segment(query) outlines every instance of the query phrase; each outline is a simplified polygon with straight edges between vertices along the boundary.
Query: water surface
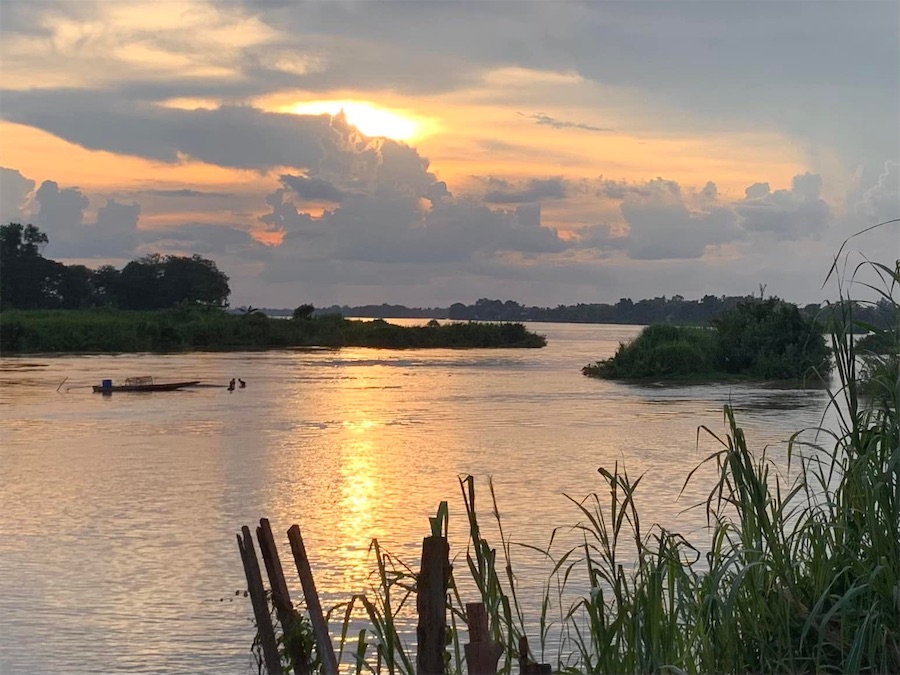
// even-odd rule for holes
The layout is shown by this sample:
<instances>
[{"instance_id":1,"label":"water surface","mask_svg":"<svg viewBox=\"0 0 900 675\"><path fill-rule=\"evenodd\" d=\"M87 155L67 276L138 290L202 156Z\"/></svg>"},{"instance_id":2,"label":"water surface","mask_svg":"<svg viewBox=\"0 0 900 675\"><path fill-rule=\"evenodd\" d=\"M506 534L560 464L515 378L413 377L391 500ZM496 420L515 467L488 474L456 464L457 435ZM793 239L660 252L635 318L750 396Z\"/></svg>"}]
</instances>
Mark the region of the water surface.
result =
<instances>
[{"instance_id":1,"label":"water surface","mask_svg":"<svg viewBox=\"0 0 900 675\"><path fill-rule=\"evenodd\" d=\"M476 475L480 508L489 516L488 476L493 476L506 535L519 542L545 545L554 527L577 523L579 514L564 493L579 499L603 486L596 468L618 464L634 475L646 473L638 494L644 520L687 532L703 541L705 516L685 509L705 497L711 475L706 471L680 495L686 473L718 446L699 426L723 433L722 405L733 404L755 450L764 448L784 467L786 439L799 428L819 425L827 401L824 391L762 388L754 385L638 386L584 378L580 366L608 355L640 330L630 326L533 324L550 342L543 350L343 350L0 358L0 673L220 673L252 670L250 600L234 594L245 586L234 533L265 515L282 535L293 522L301 525L326 608L365 588L373 564L366 551L373 536L399 557L417 566L421 541L441 500L450 500L451 554L465 554L465 531L458 475ZM171 393L94 395L88 385L138 375L226 384L233 376L248 381L245 390L210 388ZM546 571L538 557L520 551L514 561L526 594L539 592ZM290 561L286 546L281 551L287 572Z\"/></svg>"}]
</instances>

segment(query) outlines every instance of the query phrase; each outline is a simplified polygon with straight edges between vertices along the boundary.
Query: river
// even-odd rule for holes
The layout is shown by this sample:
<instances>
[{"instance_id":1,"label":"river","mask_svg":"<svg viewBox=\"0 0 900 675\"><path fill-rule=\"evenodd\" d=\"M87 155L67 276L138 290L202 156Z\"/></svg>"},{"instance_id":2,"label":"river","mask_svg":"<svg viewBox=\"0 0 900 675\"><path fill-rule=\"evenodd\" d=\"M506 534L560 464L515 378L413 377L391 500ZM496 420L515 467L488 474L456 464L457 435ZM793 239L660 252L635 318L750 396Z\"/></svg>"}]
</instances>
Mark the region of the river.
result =
<instances>
[{"instance_id":1,"label":"river","mask_svg":"<svg viewBox=\"0 0 900 675\"><path fill-rule=\"evenodd\" d=\"M372 350L0 357L0 673L244 673L253 671L251 607L239 591L246 586L234 536L241 526L267 516L279 536L294 522L301 526L325 607L332 606L365 587L374 563L367 550L372 537L414 567L440 500L450 502L451 555L465 554L465 525L458 475L475 475L484 522L489 523L488 476L493 477L505 534L517 542L546 546L553 527L578 523L579 513L565 494L579 499L604 487L596 468L622 466L633 476L646 473L637 496L644 523L657 522L703 541L704 513L684 510L705 497L713 474L707 469L680 495L686 474L718 446L699 426L724 434L722 406L732 404L754 450L765 447L777 465L786 471L786 441L795 430L820 424L828 398L824 390L775 389L746 384L682 386L631 385L585 378L579 368L611 353L640 330L635 326L531 324L549 340L542 350ZM173 393L97 395L87 385L134 375L225 384L234 376L246 380L246 389L206 388ZM515 561L526 595L547 577L540 559L522 552ZM292 568L285 544L281 555L287 573Z\"/></svg>"}]
</instances>

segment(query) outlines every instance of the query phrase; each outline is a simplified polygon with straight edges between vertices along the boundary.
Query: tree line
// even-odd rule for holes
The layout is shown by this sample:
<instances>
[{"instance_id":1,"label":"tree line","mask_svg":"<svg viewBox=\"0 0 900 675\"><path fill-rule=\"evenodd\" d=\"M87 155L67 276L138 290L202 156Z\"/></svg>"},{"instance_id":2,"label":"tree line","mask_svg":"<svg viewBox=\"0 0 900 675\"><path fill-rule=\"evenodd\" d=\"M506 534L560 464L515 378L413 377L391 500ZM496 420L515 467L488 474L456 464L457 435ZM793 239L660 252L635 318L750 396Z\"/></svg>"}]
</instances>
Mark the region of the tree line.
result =
<instances>
[{"instance_id":1,"label":"tree line","mask_svg":"<svg viewBox=\"0 0 900 675\"><path fill-rule=\"evenodd\" d=\"M197 255L185 256L150 254L127 263L121 270L108 264L93 270L83 265L67 265L43 256L43 252L49 241L47 235L35 226L11 223L0 226L0 309L79 309L106 307L130 310L153 310L171 307L184 303L221 307L227 307L230 290L227 276L218 269L215 262Z\"/></svg>"},{"instance_id":2,"label":"tree line","mask_svg":"<svg viewBox=\"0 0 900 675\"><path fill-rule=\"evenodd\" d=\"M724 313L748 301L761 298L753 295L735 296L721 296L705 295L699 300L686 300L683 296L675 295L635 301L629 298L620 299L616 304L594 303L581 303L573 305L559 305L553 308L522 305L514 301L483 298L472 304L455 303L448 307L412 308L401 305L332 306L318 311L361 317L396 318L410 317L443 318L454 320L559 322L564 323L600 323L646 325L665 323L680 325L709 325ZM888 328L898 324L897 308L884 298L875 303L853 303L853 315L856 320L881 328ZM810 303L797 308L804 318L826 324L831 307ZM280 310L265 310L276 316ZM282 312L289 315L288 310Z\"/></svg>"}]
</instances>

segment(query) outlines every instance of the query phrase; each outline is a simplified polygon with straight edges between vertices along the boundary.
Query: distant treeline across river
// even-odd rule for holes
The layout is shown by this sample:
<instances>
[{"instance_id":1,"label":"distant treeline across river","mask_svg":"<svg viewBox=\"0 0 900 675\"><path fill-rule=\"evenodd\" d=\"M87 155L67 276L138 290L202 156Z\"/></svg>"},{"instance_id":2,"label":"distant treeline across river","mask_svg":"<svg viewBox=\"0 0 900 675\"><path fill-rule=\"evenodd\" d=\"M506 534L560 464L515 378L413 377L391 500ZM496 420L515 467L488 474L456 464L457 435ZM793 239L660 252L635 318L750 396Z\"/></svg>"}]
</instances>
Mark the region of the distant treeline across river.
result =
<instances>
[{"instance_id":1,"label":"distant treeline across river","mask_svg":"<svg viewBox=\"0 0 900 675\"><path fill-rule=\"evenodd\" d=\"M351 306L339 305L316 309L317 314L339 313L349 317L386 318L430 318L472 321L518 321L577 323L599 323L645 325L668 323L684 325L706 325L726 311L753 296L717 296L705 295L701 300L687 300L678 294L668 298L664 296L634 302L627 297L614 304L584 303L557 306L553 308L522 305L512 300L503 301L483 298L470 305L455 303L447 307L424 308L390 304ZM896 323L896 309L883 300L874 304L854 303L854 316L860 321L886 328ZM826 324L831 307L812 303L798 307L804 318ZM269 316L291 316L293 309L263 309Z\"/></svg>"}]
</instances>

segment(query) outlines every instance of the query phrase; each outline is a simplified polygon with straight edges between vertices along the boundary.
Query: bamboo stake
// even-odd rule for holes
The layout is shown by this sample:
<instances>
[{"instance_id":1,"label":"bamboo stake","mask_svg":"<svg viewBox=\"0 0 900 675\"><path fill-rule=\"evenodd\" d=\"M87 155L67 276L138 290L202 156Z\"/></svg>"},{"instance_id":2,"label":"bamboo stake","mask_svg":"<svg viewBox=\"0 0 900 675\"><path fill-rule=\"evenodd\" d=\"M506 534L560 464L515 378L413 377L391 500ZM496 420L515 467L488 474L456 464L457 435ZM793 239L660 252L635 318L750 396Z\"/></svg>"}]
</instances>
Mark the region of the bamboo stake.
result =
<instances>
[{"instance_id":1,"label":"bamboo stake","mask_svg":"<svg viewBox=\"0 0 900 675\"><path fill-rule=\"evenodd\" d=\"M252 537L249 528L245 526L242 529L242 535L237 535L238 544L242 559L263 653L264 661L269 675L281 674L281 661L265 596L265 591Z\"/></svg>"},{"instance_id":2,"label":"bamboo stake","mask_svg":"<svg viewBox=\"0 0 900 675\"><path fill-rule=\"evenodd\" d=\"M299 526L295 523L288 531L288 537L303 589L307 607L315 636L320 658L326 673L338 673L338 668L327 624L324 617L305 547L302 538Z\"/></svg>"},{"instance_id":3,"label":"bamboo stake","mask_svg":"<svg viewBox=\"0 0 900 675\"><path fill-rule=\"evenodd\" d=\"M257 537L269 580L277 616L285 636L289 634L294 624L299 618L296 614L293 606L269 520L265 518L260 518L260 526L256 528ZM309 655L304 652L302 645L297 642L289 645L285 640L286 647L290 649L295 675L306 675L310 674Z\"/></svg>"}]
</instances>

